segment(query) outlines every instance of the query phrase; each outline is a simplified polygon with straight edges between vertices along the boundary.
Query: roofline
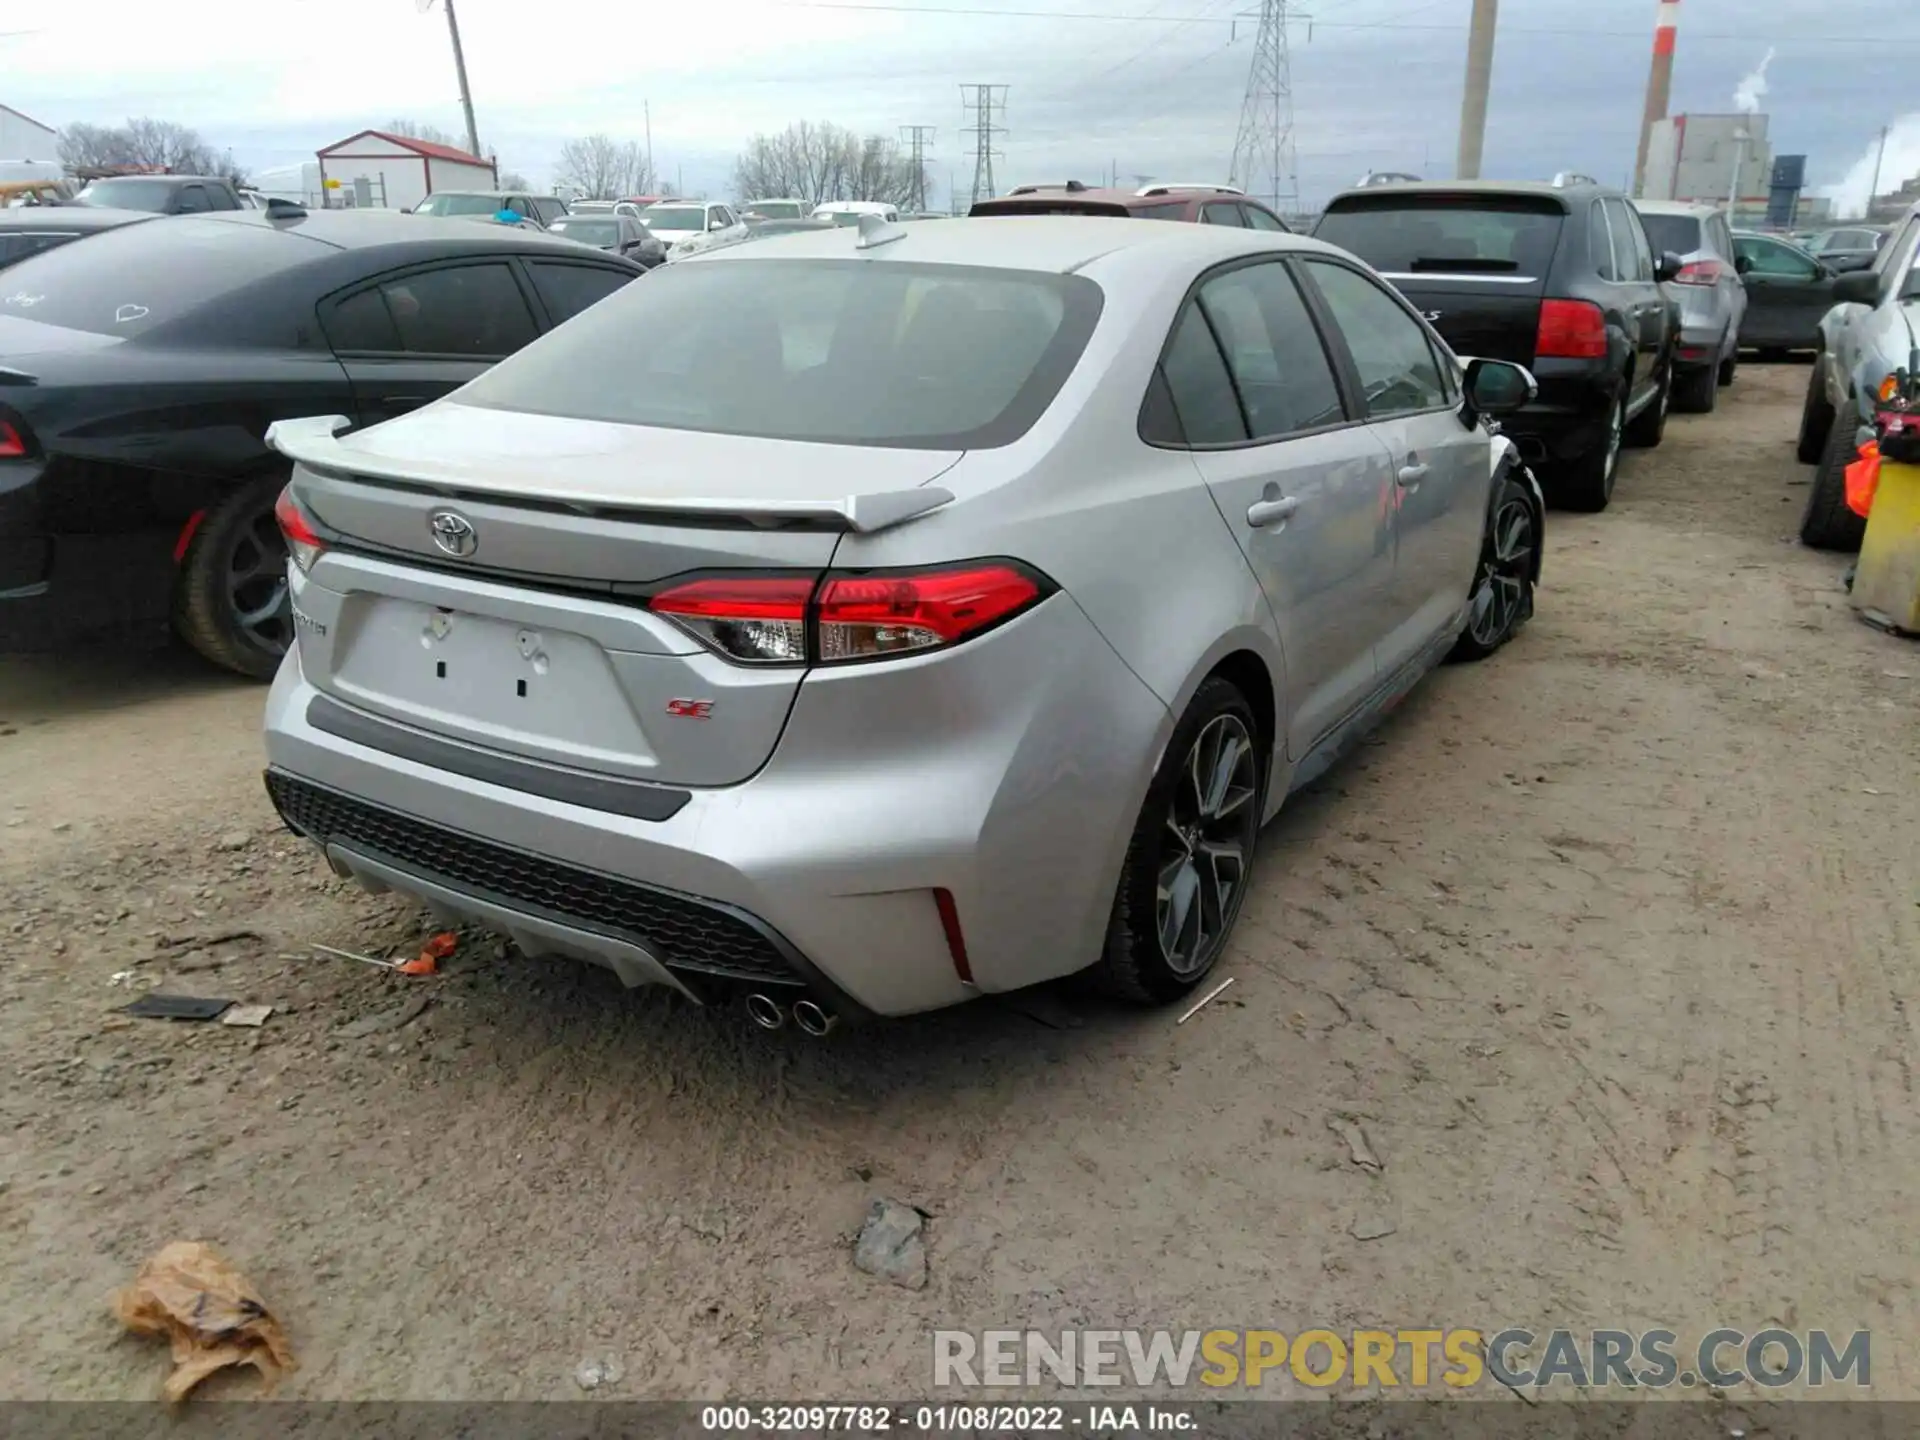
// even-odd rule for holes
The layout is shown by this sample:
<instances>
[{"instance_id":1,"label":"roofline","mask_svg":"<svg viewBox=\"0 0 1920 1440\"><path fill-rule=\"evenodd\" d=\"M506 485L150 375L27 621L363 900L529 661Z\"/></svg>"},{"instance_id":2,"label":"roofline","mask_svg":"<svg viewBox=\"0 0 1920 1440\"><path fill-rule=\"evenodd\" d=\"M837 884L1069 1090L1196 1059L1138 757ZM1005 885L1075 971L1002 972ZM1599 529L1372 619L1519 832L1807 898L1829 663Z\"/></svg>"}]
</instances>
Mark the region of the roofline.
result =
<instances>
[{"instance_id":1,"label":"roofline","mask_svg":"<svg viewBox=\"0 0 1920 1440\"><path fill-rule=\"evenodd\" d=\"M495 167L495 162L456 147L399 135L368 127L316 151L316 158L325 157L345 145L369 136L397 145L421 158L446 160L491 169ZM339 154L333 158L398 158L394 157L357 157Z\"/></svg>"},{"instance_id":2,"label":"roofline","mask_svg":"<svg viewBox=\"0 0 1920 1440\"><path fill-rule=\"evenodd\" d=\"M58 136L60 132L54 127L40 122L11 106L0 103L0 109L9 113L33 126Z\"/></svg>"}]
</instances>

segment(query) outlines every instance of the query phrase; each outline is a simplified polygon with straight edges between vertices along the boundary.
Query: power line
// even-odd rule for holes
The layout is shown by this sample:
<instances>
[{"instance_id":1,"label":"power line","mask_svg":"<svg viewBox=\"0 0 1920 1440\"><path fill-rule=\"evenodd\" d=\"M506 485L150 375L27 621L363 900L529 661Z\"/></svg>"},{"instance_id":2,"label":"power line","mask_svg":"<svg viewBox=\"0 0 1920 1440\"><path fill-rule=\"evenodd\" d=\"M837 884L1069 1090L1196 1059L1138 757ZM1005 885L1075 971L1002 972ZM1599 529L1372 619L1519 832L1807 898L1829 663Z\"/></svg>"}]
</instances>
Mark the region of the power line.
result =
<instances>
[{"instance_id":1,"label":"power line","mask_svg":"<svg viewBox=\"0 0 1920 1440\"><path fill-rule=\"evenodd\" d=\"M901 126L902 139L910 145L910 162L913 180L911 207L914 212L927 211L925 166L936 131L936 127L924 125Z\"/></svg>"},{"instance_id":2,"label":"power line","mask_svg":"<svg viewBox=\"0 0 1920 1440\"><path fill-rule=\"evenodd\" d=\"M1230 169L1230 181L1255 194L1265 194L1272 209L1281 214L1298 207L1298 185L1293 136L1294 115L1291 88L1288 26L1291 18L1289 0L1263 0L1254 54L1249 69ZM1264 179L1265 190L1256 187Z\"/></svg>"},{"instance_id":3,"label":"power line","mask_svg":"<svg viewBox=\"0 0 1920 1440\"><path fill-rule=\"evenodd\" d=\"M975 141L975 171L972 194L974 204L995 194L993 163L999 153L995 148L995 137L1006 134L1006 126L993 123L996 108L1004 118L1007 89L1006 84L975 84L962 86L964 110L972 113L975 122L968 128Z\"/></svg>"}]
</instances>

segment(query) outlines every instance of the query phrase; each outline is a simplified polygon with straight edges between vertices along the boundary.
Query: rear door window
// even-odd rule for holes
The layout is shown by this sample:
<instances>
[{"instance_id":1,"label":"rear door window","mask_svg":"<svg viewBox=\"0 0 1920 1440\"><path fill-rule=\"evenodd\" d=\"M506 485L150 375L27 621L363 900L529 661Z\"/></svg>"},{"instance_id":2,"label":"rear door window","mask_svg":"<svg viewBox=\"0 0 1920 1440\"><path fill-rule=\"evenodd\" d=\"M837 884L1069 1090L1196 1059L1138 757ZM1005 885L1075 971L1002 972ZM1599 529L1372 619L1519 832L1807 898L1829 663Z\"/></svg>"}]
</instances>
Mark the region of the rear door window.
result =
<instances>
[{"instance_id":1,"label":"rear door window","mask_svg":"<svg viewBox=\"0 0 1920 1440\"><path fill-rule=\"evenodd\" d=\"M382 281L334 306L323 324L336 351L492 358L509 355L534 339L539 327L510 267L501 261L411 272Z\"/></svg>"},{"instance_id":2,"label":"rear door window","mask_svg":"<svg viewBox=\"0 0 1920 1440\"><path fill-rule=\"evenodd\" d=\"M1653 280L1653 264L1651 248L1638 216L1624 200L1610 198L1604 202L1615 238L1616 259L1622 279L1649 282Z\"/></svg>"},{"instance_id":3,"label":"rear door window","mask_svg":"<svg viewBox=\"0 0 1920 1440\"><path fill-rule=\"evenodd\" d=\"M1346 417L1333 367L1295 281L1284 264L1273 262L1235 268L1208 281L1200 292L1200 303L1226 355L1253 439L1272 439L1345 421Z\"/></svg>"},{"instance_id":4,"label":"rear door window","mask_svg":"<svg viewBox=\"0 0 1920 1440\"><path fill-rule=\"evenodd\" d=\"M1653 214L1641 214L1640 218L1652 247L1657 251L1670 252L1683 257L1706 248L1706 242L1701 233L1700 221L1689 215Z\"/></svg>"},{"instance_id":5,"label":"rear door window","mask_svg":"<svg viewBox=\"0 0 1920 1440\"><path fill-rule=\"evenodd\" d=\"M554 325L561 324L613 293L634 277L627 272L606 267L533 259L528 264L536 289Z\"/></svg>"},{"instance_id":6,"label":"rear door window","mask_svg":"<svg viewBox=\"0 0 1920 1440\"><path fill-rule=\"evenodd\" d=\"M1388 276L1447 273L1509 275L1537 281L1548 274L1566 213L1558 200L1542 195L1439 195L1353 196L1323 214L1313 236L1354 253L1376 270Z\"/></svg>"},{"instance_id":7,"label":"rear door window","mask_svg":"<svg viewBox=\"0 0 1920 1440\"><path fill-rule=\"evenodd\" d=\"M1178 318L1162 361L1162 373L1187 445L1216 445L1247 441L1249 433L1234 383L1208 320L1196 303L1187 304Z\"/></svg>"},{"instance_id":8,"label":"rear door window","mask_svg":"<svg viewBox=\"0 0 1920 1440\"><path fill-rule=\"evenodd\" d=\"M1387 290L1354 269L1329 261L1308 259L1302 264L1323 296L1358 371L1370 419L1439 408L1449 403L1450 386L1441 374L1437 357L1424 329Z\"/></svg>"},{"instance_id":9,"label":"rear door window","mask_svg":"<svg viewBox=\"0 0 1920 1440\"><path fill-rule=\"evenodd\" d=\"M1203 223L1218 225L1246 228L1246 221L1240 206L1236 203L1228 202L1210 202L1203 207L1202 214Z\"/></svg>"},{"instance_id":10,"label":"rear door window","mask_svg":"<svg viewBox=\"0 0 1920 1440\"><path fill-rule=\"evenodd\" d=\"M1596 200L1591 203L1589 212L1590 234L1590 245L1597 272L1602 280L1617 282L1625 278L1620 266L1609 219L1601 202Z\"/></svg>"}]
</instances>

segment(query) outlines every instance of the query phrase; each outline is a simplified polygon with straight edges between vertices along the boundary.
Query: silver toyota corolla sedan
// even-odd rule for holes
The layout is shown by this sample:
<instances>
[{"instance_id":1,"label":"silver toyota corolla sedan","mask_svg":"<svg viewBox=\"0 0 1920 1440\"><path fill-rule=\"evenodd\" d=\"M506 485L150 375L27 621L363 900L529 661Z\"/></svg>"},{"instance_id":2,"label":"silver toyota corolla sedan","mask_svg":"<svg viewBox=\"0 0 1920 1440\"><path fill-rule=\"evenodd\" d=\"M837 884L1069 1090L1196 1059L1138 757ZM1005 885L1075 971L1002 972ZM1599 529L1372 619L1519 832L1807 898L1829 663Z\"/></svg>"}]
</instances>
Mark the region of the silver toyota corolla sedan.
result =
<instances>
[{"instance_id":1,"label":"silver toyota corolla sedan","mask_svg":"<svg viewBox=\"0 0 1920 1440\"><path fill-rule=\"evenodd\" d=\"M508 934L526 953L576 956L705 1001L740 993L762 1025L922 1011L1097 966L1119 994L1158 1003L1189 993L1218 961L1245 895L1258 826L1444 656L1490 654L1530 615L1543 526L1537 487L1486 419L1528 399L1532 380L1519 366L1457 359L1395 292L1344 251L1287 234L1068 216L904 226L880 220L715 251L620 291L440 402L359 432L341 416L278 424L272 440L295 464L282 503L297 637L267 702L268 787L286 822L322 847L334 869Z\"/></svg>"}]
</instances>

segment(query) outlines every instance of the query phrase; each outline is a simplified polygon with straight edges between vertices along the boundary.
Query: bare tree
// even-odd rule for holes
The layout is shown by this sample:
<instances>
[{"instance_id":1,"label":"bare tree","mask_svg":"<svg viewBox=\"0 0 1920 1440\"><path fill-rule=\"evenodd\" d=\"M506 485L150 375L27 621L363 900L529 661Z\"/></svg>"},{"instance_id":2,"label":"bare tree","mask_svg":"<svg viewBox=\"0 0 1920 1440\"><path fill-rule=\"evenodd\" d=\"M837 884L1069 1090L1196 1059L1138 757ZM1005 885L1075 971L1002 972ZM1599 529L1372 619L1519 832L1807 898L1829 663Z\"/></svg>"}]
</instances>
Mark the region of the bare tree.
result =
<instances>
[{"instance_id":1,"label":"bare tree","mask_svg":"<svg viewBox=\"0 0 1920 1440\"><path fill-rule=\"evenodd\" d=\"M814 205L833 200L875 200L901 205L914 193L912 164L901 156L897 142L880 136L863 137L834 124L800 121L775 136L756 135L735 163L734 184L741 199L792 198Z\"/></svg>"},{"instance_id":2,"label":"bare tree","mask_svg":"<svg viewBox=\"0 0 1920 1440\"><path fill-rule=\"evenodd\" d=\"M634 141L620 142L602 132L567 142L560 150L557 170L558 184L581 191L589 198L617 198L625 194L642 193L651 177L646 174L645 157L641 147Z\"/></svg>"},{"instance_id":3,"label":"bare tree","mask_svg":"<svg viewBox=\"0 0 1920 1440\"><path fill-rule=\"evenodd\" d=\"M397 118L388 122L383 128L387 133L404 137L464 150L464 144L448 132L432 124Z\"/></svg>"},{"instance_id":4,"label":"bare tree","mask_svg":"<svg viewBox=\"0 0 1920 1440\"><path fill-rule=\"evenodd\" d=\"M125 164L126 136L113 127L76 123L64 128L59 134L58 152L61 162L71 170L99 168Z\"/></svg>"},{"instance_id":5,"label":"bare tree","mask_svg":"<svg viewBox=\"0 0 1920 1440\"><path fill-rule=\"evenodd\" d=\"M523 175L516 171L507 170L499 172L498 183L503 190L525 192L533 189L530 181Z\"/></svg>"},{"instance_id":6,"label":"bare tree","mask_svg":"<svg viewBox=\"0 0 1920 1440\"><path fill-rule=\"evenodd\" d=\"M61 136L59 152L63 163L73 168L145 167L173 173L228 174L233 168L210 147L195 130L174 122L142 117L128 120L123 126L111 127L76 124L68 127Z\"/></svg>"}]
</instances>

